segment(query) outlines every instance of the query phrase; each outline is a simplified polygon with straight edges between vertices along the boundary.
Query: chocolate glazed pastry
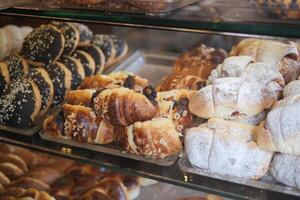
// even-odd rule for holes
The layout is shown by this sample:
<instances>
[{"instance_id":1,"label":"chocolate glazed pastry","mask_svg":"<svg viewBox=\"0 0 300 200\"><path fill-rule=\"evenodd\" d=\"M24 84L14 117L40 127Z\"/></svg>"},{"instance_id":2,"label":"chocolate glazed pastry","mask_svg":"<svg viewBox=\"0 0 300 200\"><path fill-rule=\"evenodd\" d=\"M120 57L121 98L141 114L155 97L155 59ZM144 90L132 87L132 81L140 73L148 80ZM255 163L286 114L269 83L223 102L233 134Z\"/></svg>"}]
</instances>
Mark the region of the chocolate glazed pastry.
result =
<instances>
[{"instance_id":1,"label":"chocolate glazed pastry","mask_svg":"<svg viewBox=\"0 0 300 200\"><path fill-rule=\"evenodd\" d=\"M29 73L28 75L29 79L30 79L35 82L41 94L42 105L40 113L40 116L44 115L52 104L53 103L54 89L53 84L48 74L45 69L39 68L32 68Z\"/></svg>"},{"instance_id":2,"label":"chocolate glazed pastry","mask_svg":"<svg viewBox=\"0 0 300 200\"><path fill-rule=\"evenodd\" d=\"M29 63L35 66L43 66L50 63L55 61L59 58L62 53L64 49L65 40L64 37L58 30L51 26L43 26L38 28L37 28L26 37L23 43L21 51L21 55L23 55L25 59L27 59Z\"/></svg>"},{"instance_id":3,"label":"chocolate glazed pastry","mask_svg":"<svg viewBox=\"0 0 300 200\"><path fill-rule=\"evenodd\" d=\"M48 65L43 68L47 71L52 82L54 87L54 94L52 106L57 106L61 103L63 102L65 96L70 89L71 87L72 75L70 70L63 64L59 62L55 62Z\"/></svg>"},{"instance_id":4,"label":"chocolate glazed pastry","mask_svg":"<svg viewBox=\"0 0 300 200\"><path fill-rule=\"evenodd\" d=\"M74 52L79 43L80 37L79 31L74 27L72 23L63 22L59 22L55 21L50 24L50 26L53 26L59 30L63 35L65 39L64 49L62 53L62 55L69 55Z\"/></svg>"},{"instance_id":5,"label":"chocolate glazed pastry","mask_svg":"<svg viewBox=\"0 0 300 200\"><path fill-rule=\"evenodd\" d=\"M84 69L82 65L79 61L72 57L68 56L65 56L61 58L60 61L62 63L70 70L72 74L72 78L71 89L76 89L80 84L83 79L84 79L85 75Z\"/></svg>"},{"instance_id":6,"label":"chocolate glazed pastry","mask_svg":"<svg viewBox=\"0 0 300 200\"><path fill-rule=\"evenodd\" d=\"M128 46L126 42L114 35L110 35L110 37L113 43L114 47L116 51L116 61L117 61L126 55L128 51Z\"/></svg>"},{"instance_id":7,"label":"chocolate glazed pastry","mask_svg":"<svg viewBox=\"0 0 300 200\"><path fill-rule=\"evenodd\" d=\"M76 50L73 54L72 56L80 61L84 68L85 74L86 77L90 76L94 74L96 69L96 65L94 59L93 60L92 56L85 52L80 50Z\"/></svg>"},{"instance_id":8,"label":"chocolate glazed pastry","mask_svg":"<svg viewBox=\"0 0 300 200\"><path fill-rule=\"evenodd\" d=\"M90 43L93 37L93 33L86 25L78 23L72 23L77 30L79 31L80 37L80 41L78 46L84 47L82 46L88 46Z\"/></svg>"},{"instance_id":9,"label":"chocolate glazed pastry","mask_svg":"<svg viewBox=\"0 0 300 200\"><path fill-rule=\"evenodd\" d=\"M92 42L93 45L95 45L101 49L104 54L106 63L106 66L111 65L114 60L116 57L116 50L114 46L113 40L111 39L110 35L101 34L96 34L93 39Z\"/></svg>"},{"instance_id":10,"label":"chocolate glazed pastry","mask_svg":"<svg viewBox=\"0 0 300 200\"><path fill-rule=\"evenodd\" d=\"M94 45L93 45L86 47L82 48L82 50L89 54L94 60L96 65L95 72L94 74L101 73L103 72L105 63L105 57L101 49L98 47Z\"/></svg>"},{"instance_id":11,"label":"chocolate glazed pastry","mask_svg":"<svg viewBox=\"0 0 300 200\"><path fill-rule=\"evenodd\" d=\"M3 67L6 67L8 71L9 77L10 82L17 79L22 77L28 73L29 69L27 62L21 57L17 55L9 55L11 56L7 56L0 60L0 65L6 65Z\"/></svg>"},{"instance_id":12,"label":"chocolate glazed pastry","mask_svg":"<svg viewBox=\"0 0 300 200\"><path fill-rule=\"evenodd\" d=\"M22 128L27 128L31 126L35 120L41 108L41 97L40 92L36 84L32 81L25 78L24 79L20 79L14 82L8 86L2 99L0 99L0 123L15 127Z\"/></svg>"}]
</instances>

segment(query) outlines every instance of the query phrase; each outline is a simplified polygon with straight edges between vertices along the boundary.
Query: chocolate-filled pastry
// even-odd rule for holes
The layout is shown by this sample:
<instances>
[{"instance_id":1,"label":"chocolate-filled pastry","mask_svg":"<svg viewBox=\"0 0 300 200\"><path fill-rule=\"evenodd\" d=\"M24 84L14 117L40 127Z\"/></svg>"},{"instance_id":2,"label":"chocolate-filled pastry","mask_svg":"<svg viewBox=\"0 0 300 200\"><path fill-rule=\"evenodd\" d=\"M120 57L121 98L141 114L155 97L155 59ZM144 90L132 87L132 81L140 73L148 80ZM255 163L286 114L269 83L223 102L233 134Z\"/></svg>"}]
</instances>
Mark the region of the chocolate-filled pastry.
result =
<instances>
[{"instance_id":1,"label":"chocolate-filled pastry","mask_svg":"<svg viewBox=\"0 0 300 200\"><path fill-rule=\"evenodd\" d=\"M94 74L96 69L96 65L94 60L91 56L91 55L85 52L80 50L76 50L73 54L72 56L80 61L84 68L85 74L86 77L90 76Z\"/></svg>"},{"instance_id":2,"label":"chocolate-filled pastry","mask_svg":"<svg viewBox=\"0 0 300 200\"><path fill-rule=\"evenodd\" d=\"M138 92L142 92L144 88L148 86L149 84L148 80L130 73L121 71L119 72L117 72L109 74L110 77L112 77L118 81L120 81L123 87L134 90L134 91Z\"/></svg>"},{"instance_id":3,"label":"chocolate-filled pastry","mask_svg":"<svg viewBox=\"0 0 300 200\"><path fill-rule=\"evenodd\" d=\"M84 47L80 49L84 51L87 53L94 59L96 66L94 74L102 73L104 71L105 63L105 57L103 52L98 46L94 45L89 45L91 46Z\"/></svg>"},{"instance_id":4,"label":"chocolate-filled pastry","mask_svg":"<svg viewBox=\"0 0 300 200\"><path fill-rule=\"evenodd\" d=\"M24 173L24 171L16 165L12 163L6 162L2 162L4 163L0 163L0 170L9 180L13 180L23 175Z\"/></svg>"},{"instance_id":5,"label":"chocolate-filled pastry","mask_svg":"<svg viewBox=\"0 0 300 200\"><path fill-rule=\"evenodd\" d=\"M28 189L33 188L40 190L44 190L46 191L50 189L50 186L42 181L34 178L26 177L21 177L16 180L12 182L11 181L10 187L19 187L24 189Z\"/></svg>"},{"instance_id":6,"label":"chocolate-filled pastry","mask_svg":"<svg viewBox=\"0 0 300 200\"><path fill-rule=\"evenodd\" d=\"M42 68L32 68L29 73L28 76L28 78L35 82L36 84L39 89L41 96L41 103L42 103L41 107L40 116L44 115L48 110L52 104L53 103L54 91L54 87L52 81L49 76L47 72L47 71Z\"/></svg>"},{"instance_id":7,"label":"chocolate-filled pastry","mask_svg":"<svg viewBox=\"0 0 300 200\"><path fill-rule=\"evenodd\" d=\"M80 35L78 30L74 27L72 23L55 21L50 23L50 26L53 26L60 31L63 35L65 39L64 49L62 55L71 55L74 51L78 45L80 40Z\"/></svg>"},{"instance_id":8,"label":"chocolate-filled pastry","mask_svg":"<svg viewBox=\"0 0 300 200\"><path fill-rule=\"evenodd\" d=\"M44 121L43 126L44 131L46 131L50 134L55 137L60 137L65 136L64 131L64 119L63 112L60 112L56 115L51 115L47 117Z\"/></svg>"},{"instance_id":9,"label":"chocolate-filled pastry","mask_svg":"<svg viewBox=\"0 0 300 200\"><path fill-rule=\"evenodd\" d=\"M206 47L206 46L202 44L202 45L192 50L181 55L176 61L174 65L173 72L175 74L184 74L197 76L205 80L208 78L212 70L216 68L218 64L222 63L224 59L228 56L226 52L222 49L217 49L210 47Z\"/></svg>"},{"instance_id":10,"label":"chocolate-filled pastry","mask_svg":"<svg viewBox=\"0 0 300 200\"><path fill-rule=\"evenodd\" d=\"M122 58L126 55L128 51L128 47L127 43L123 40L114 35L110 35L110 37L113 43L114 47L116 51L116 57L115 61L117 61Z\"/></svg>"},{"instance_id":11,"label":"chocolate-filled pastry","mask_svg":"<svg viewBox=\"0 0 300 200\"><path fill-rule=\"evenodd\" d=\"M113 77L105 75L101 74L103 75L96 75L89 77L85 78L82 82L79 88L82 89L93 89L110 88L115 88L120 87L122 86L122 82L118 81Z\"/></svg>"},{"instance_id":12,"label":"chocolate-filled pastry","mask_svg":"<svg viewBox=\"0 0 300 200\"><path fill-rule=\"evenodd\" d=\"M104 54L105 58L106 66L109 66L116 58L116 50L112 39L110 36L110 35L101 34L97 34L93 36L92 44L97 46L101 49Z\"/></svg>"},{"instance_id":13,"label":"chocolate-filled pastry","mask_svg":"<svg viewBox=\"0 0 300 200\"><path fill-rule=\"evenodd\" d=\"M17 55L11 55L5 57L0 60L0 66L2 70L1 71L5 72L5 70L8 70L9 80L8 84L9 83L15 80L24 76L28 73L29 69L29 67L26 61L21 57ZM8 73L4 73L3 75L7 74ZM5 66L2 66L3 65Z\"/></svg>"},{"instance_id":14,"label":"chocolate-filled pastry","mask_svg":"<svg viewBox=\"0 0 300 200\"><path fill-rule=\"evenodd\" d=\"M162 81L157 88L157 91L167 91L175 89L183 89L194 90L198 90L205 86L207 81L199 77L191 75L171 75L162 80Z\"/></svg>"},{"instance_id":15,"label":"chocolate-filled pastry","mask_svg":"<svg viewBox=\"0 0 300 200\"><path fill-rule=\"evenodd\" d=\"M71 71L72 75L71 89L76 89L80 84L83 79L84 79L85 75L84 69L82 65L79 61L72 57L68 56L65 56L60 59L60 62L63 64Z\"/></svg>"},{"instance_id":16,"label":"chocolate-filled pastry","mask_svg":"<svg viewBox=\"0 0 300 200\"><path fill-rule=\"evenodd\" d=\"M79 31L80 36L80 40L78 46L88 46L93 38L93 33L89 28L89 27L83 24L79 23L72 23L75 28Z\"/></svg>"},{"instance_id":17,"label":"chocolate-filled pastry","mask_svg":"<svg viewBox=\"0 0 300 200\"><path fill-rule=\"evenodd\" d=\"M53 84L54 88L54 94L52 106L57 106L62 103L65 97L65 96L70 89L71 88L72 76L71 71L63 64L59 62L55 62L45 66L44 68L47 72Z\"/></svg>"},{"instance_id":18,"label":"chocolate-filled pastry","mask_svg":"<svg viewBox=\"0 0 300 200\"><path fill-rule=\"evenodd\" d=\"M25 59L27 59L29 63L35 66L43 66L50 63L55 61L59 58L62 53L64 49L65 40L63 35L55 28L51 26L44 26L37 28L28 35L25 39L23 43L21 51L21 55L23 55Z\"/></svg>"},{"instance_id":19,"label":"chocolate-filled pastry","mask_svg":"<svg viewBox=\"0 0 300 200\"><path fill-rule=\"evenodd\" d=\"M82 105L90 108L92 99L94 92L95 94L97 90L93 89L85 89L83 90L73 90L69 92L68 93L66 97L66 103L73 105Z\"/></svg>"},{"instance_id":20,"label":"chocolate-filled pastry","mask_svg":"<svg viewBox=\"0 0 300 200\"><path fill-rule=\"evenodd\" d=\"M176 129L174 124L172 120L165 118L156 118L143 122L137 122L133 124L128 127L121 127L116 130L116 141L121 144L125 148L127 152L133 153L139 155L151 157L156 158L165 158L172 155L175 155L181 152L182 148L180 137L180 133Z\"/></svg>"},{"instance_id":21,"label":"chocolate-filled pastry","mask_svg":"<svg viewBox=\"0 0 300 200\"><path fill-rule=\"evenodd\" d=\"M158 110L155 104L156 103L142 94L138 93L126 88L116 88L112 89L106 89L98 92L98 93L93 100L92 105L94 110L97 115L102 117L107 120L111 124L117 126L127 126L135 122L140 121L145 121L151 119L156 115Z\"/></svg>"},{"instance_id":22,"label":"chocolate-filled pastry","mask_svg":"<svg viewBox=\"0 0 300 200\"><path fill-rule=\"evenodd\" d=\"M0 123L10 126L21 128L27 128L33 125L33 123L36 119L41 109L41 95L39 90L36 84L32 81L28 79L24 78L16 81L11 84L6 88L5 95L0 100Z\"/></svg>"},{"instance_id":23,"label":"chocolate-filled pastry","mask_svg":"<svg viewBox=\"0 0 300 200\"><path fill-rule=\"evenodd\" d=\"M17 166L25 172L29 170L28 169L27 165L24 160L17 155L9 153L0 153L0 163L6 162L11 163ZM0 183L1 185L1 181Z\"/></svg>"}]
</instances>

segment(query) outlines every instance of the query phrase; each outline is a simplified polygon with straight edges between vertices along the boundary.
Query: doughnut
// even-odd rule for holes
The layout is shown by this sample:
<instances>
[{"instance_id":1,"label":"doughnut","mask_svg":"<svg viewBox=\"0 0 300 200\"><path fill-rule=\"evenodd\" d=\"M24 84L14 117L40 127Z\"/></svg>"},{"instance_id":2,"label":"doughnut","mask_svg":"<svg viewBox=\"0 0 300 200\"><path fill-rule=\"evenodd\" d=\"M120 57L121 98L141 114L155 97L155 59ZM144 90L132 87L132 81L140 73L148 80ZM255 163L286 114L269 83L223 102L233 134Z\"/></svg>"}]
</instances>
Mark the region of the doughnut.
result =
<instances>
[{"instance_id":1,"label":"doughnut","mask_svg":"<svg viewBox=\"0 0 300 200\"><path fill-rule=\"evenodd\" d=\"M97 34L93 36L92 44L93 44L99 47L102 51L105 57L105 59L106 65L110 65L114 60L116 57L116 50L114 47L113 41L109 35L101 34Z\"/></svg>"},{"instance_id":2,"label":"doughnut","mask_svg":"<svg viewBox=\"0 0 300 200\"><path fill-rule=\"evenodd\" d=\"M84 79L85 75L84 68L80 62L74 58L69 56L63 56L60 60L60 62L66 66L71 72L72 76L71 89L75 89L80 85L82 80Z\"/></svg>"},{"instance_id":3,"label":"doughnut","mask_svg":"<svg viewBox=\"0 0 300 200\"><path fill-rule=\"evenodd\" d=\"M42 68L32 68L29 72L28 77L33 81L34 81L39 89L41 96L41 107L40 116L44 115L52 104L54 95L54 89L53 84L46 70Z\"/></svg>"},{"instance_id":4,"label":"doughnut","mask_svg":"<svg viewBox=\"0 0 300 200\"><path fill-rule=\"evenodd\" d=\"M98 47L94 45L93 45L86 47L82 48L82 50L89 54L94 60L96 65L95 72L94 74L101 73L103 72L105 64L105 57L101 49Z\"/></svg>"},{"instance_id":5,"label":"doughnut","mask_svg":"<svg viewBox=\"0 0 300 200\"><path fill-rule=\"evenodd\" d=\"M4 96L0 100L0 123L6 125L19 128L27 128L33 125L33 123L36 119L38 115L41 108L41 97L40 92L36 84L32 81L26 78L21 78L11 83L11 84L6 87Z\"/></svg>"},{"instance_id":6,"label":"doughnut","mask_svg":"<svg viewBox=\"0 0 300 200\"><path fill-rule=\"evenodd\" d=\"M76 50L73 54L72 56L80 61L84 68L85 74L85 76L90 76L94 74L95 72L96 65L94 59L89 54L85 52L80 50Z\"/></svg>"},{"instance_id":7,"label":"doughnut","mask_svg":"<svg viewBox=\"0 0 300 200\"><path fill-rule=\"evenodd\" d=\"M63 35L55 28L52 26L42 26L37 28L33 31L25 38L21 49L21 53L24 57L31 64L35 66L45 66L45 65L55 61L59 58L62 53L64 49L65 40Z\"/></svg>"},{"instance_id":8,"label":"doughnut","mask_svg":"<svg viewBox=\"0 0 300 200\"><path fill-rule=\"evenodd\" d=\"M68 55L72 54L78 45L79 44L80 36L79 32L72 24L72 23L63 22L59 22L55 21L50 24L50 26L53 26L59 30L63 35L65 40L64 49L62 55Z\"/></svg>"},{"instance_id":9,"label":"doughnut","mask_svg":"<svg viewBox=\"0 0 300 200\"><path fill-rule=\"evenodd\" d=\"M88 46L90 43L93 37L93 33L86 25L78 23L72 23L77 29L79 31L80 37L79 46Z\"/></svg>"},{"instance_id":10,"label":"doughnut","mask_svg":"<svg viewBox=\"0 0 300 200\"><path fill-rule=\"evenodd\" d=\"M44 68L47 72L53 84L54 88L54 95L53 99L52 106L55 107L62 103L68 91L70 90L71 86L72 78L72 74L70 70L63 64L59 62L55 62L45 66Z\"/></svg>"},{"instance_id":11,"label":"doughnut","mask_svg":"<svg viewBox=\"0 0 300 200\"><path fill-rule=\"evenodd\" d=\"M5 65L4 68L6 67L8 71L9 75L9 82L24 76L28 73L29 69L29 67L26 61L21 57L17 55L9 55L11 56L7 56L0 60L0 65Z\"/></svg>"},{"instance_id":12,"label":"doughnut","mask_svg":"<svg viewBox=\"0 0 300 200\"><path fill-rule=\"evenodd\" d=\"M112 40L114 47L116 51L116 60L118 60L125 56L126 55L128 51L128 47L127 43L123 40L122 40L114 35L110 35L110 37Z\"/></svg>"}]
</instances>

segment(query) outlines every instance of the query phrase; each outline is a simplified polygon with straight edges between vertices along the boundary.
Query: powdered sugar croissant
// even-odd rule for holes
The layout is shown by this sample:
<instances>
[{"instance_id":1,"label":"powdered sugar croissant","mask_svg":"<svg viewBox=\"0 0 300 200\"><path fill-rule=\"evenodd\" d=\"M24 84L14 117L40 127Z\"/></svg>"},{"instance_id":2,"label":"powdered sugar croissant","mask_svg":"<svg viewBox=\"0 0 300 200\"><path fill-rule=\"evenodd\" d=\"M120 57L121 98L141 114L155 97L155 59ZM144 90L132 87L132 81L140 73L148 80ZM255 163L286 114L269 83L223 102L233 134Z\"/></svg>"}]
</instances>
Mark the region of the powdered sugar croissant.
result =
<instances>
[{"instance_id":1,"label":"powdered sugar croissant","mask_svg":"<svg viewBox=\"0 0 300 200\"><path fill-rule=\"evenodd\" d=\"M140 121L144 121L152 119L157 113L157 102L154 100L156 96L156 92L155 91L148 88L145 89L145 95L141 94L129 89L125 88L115 88L113 89L105 89L98 92L92 102L92 106L96 114L102 117L107 120L111 124L117 126L127 126L135 122ZM151 96L152 90L154 96L152 98Z\"/></svg>"},{"instance_id":2,"label":"powdered sugar croissant","mask_svg":"<svg viewBox=\"0 0 300 200\"><path fill-rule=\"evenodd\" d=\"M252 57L253 60L257 62L264 62L276 65L282 74L284 78L286 83L296 79L300 72L300 64L298 60L298 51L296 43L290 42L286 43L274 41L265 40L257 39L244 39L239 44L232 48L231 53L230 51L230 56L237 56L241 55L248 56Z\"/></svg>"}]
</instances>

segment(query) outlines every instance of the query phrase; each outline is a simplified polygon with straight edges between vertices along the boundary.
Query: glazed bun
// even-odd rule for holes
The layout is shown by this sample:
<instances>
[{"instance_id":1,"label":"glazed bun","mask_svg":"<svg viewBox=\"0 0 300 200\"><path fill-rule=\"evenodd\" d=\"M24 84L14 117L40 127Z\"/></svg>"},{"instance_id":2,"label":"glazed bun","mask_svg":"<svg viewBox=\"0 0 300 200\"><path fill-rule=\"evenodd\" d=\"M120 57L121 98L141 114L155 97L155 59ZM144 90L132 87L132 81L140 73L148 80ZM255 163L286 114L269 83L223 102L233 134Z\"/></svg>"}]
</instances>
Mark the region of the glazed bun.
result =
<instances>
[{"instance_id":1,"label":"glazed bun","mask_svg":"<svg viewBox=\"0 0 300 200\"><path fill-rule=\"evenodd\" d=\"M72 57L68 56L63 56L60 60L61 63L63 64L71 71L72 77L71 89L76 89L81 83L84 78L85 78L85 74L83 65L76 59Z\"/></svg>"},{"instance_id":2,"label":"glazed bun","mask_svg":"<svg viewBox=\"0 0 300 200\"><path fill-rule=\"evenodd\" d=\"M84 68L84 71L86 76L90 76L94 74L96 69L96 65L94 60L91 55L85 52L80 50L76 50L73 54L72 56L76 59L80 61Z\"/></svg>"},{"instance_id":3,"label":"glazed bun","mask_svg":"<svg viewBox=\"0 0 300 200\"><path fill-rule=\"evenodd\" d=\"M105 57L102 50L98 47L96 45L92 45L87 47L82 48L82 50L89 54L94 60L94 61L96 65L95 72L94 74L101 73L103 72L105 64Z\"/></svg>"}]
</instances>

